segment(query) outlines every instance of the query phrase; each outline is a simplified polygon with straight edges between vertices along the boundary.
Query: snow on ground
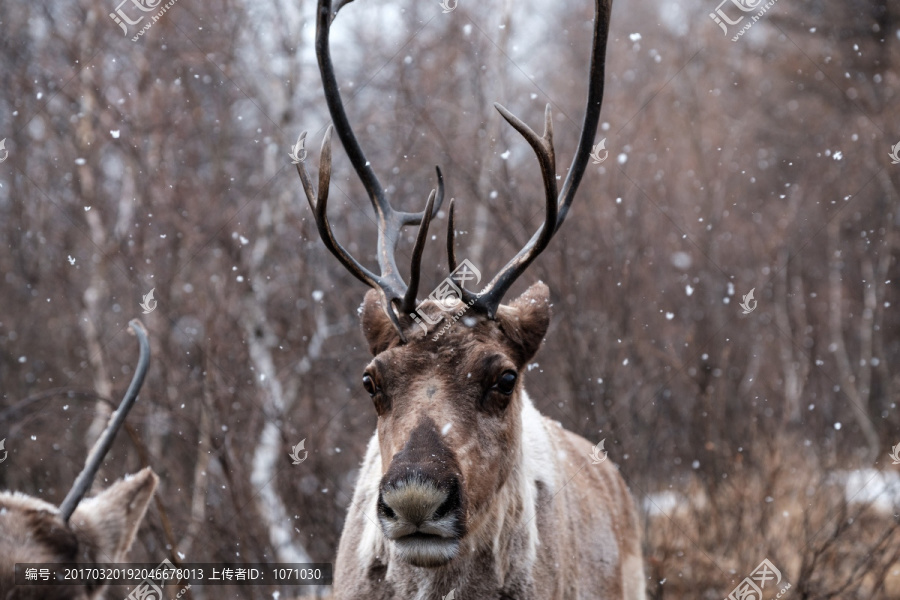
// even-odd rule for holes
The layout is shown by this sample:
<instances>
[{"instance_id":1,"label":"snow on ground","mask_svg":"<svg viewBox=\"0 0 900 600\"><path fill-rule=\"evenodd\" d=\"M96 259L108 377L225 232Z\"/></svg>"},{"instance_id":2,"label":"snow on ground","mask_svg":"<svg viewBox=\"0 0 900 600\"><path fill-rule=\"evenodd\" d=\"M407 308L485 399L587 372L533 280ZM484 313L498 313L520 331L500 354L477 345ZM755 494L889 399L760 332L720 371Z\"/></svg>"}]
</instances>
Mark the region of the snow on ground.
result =
<instances>
[{"instance_id":1,"label":"snow on ground","mask_svg":"<svg viewBox=\"0 0 900 600\"><path fill-rule=\"evenodd\" d=\"M889 513L900 507L900 474L890 471L882 471L875 469L860 469L848 471L837 471L830 476L829 481L843 487L845 500L850 504L871 504L874 509L880 512Z\"/></svg>"}]
</instances>

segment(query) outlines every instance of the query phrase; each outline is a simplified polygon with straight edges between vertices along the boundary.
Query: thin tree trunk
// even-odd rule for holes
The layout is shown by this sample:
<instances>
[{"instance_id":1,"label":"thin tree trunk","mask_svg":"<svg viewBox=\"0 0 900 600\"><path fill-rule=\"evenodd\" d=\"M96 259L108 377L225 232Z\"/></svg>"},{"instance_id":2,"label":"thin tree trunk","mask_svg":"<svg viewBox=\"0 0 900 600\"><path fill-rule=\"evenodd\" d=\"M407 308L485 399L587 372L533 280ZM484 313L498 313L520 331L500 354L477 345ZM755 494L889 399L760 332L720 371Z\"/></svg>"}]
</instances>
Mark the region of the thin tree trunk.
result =
<instances>
[{"instance_id":1,"label":"thin tree trunk","mask_svg":"<svg viewBox=\"0 0 900 600\"><path fill-rule=\"evenodd\" d=\"M832 348L837 366L842 389L850 401L849 410L863 434L867 443L866 462L872 463L878 455L880 444L879 438L869 415L868 405L869 395L869 379L870 365L862 366L859 381L854 375L844 341L843 323L844 305L842 297L842 285L841 268L843 259L838 249L840 220L834 219L827 227L829 262L829 320ZM861 327L871 329L871 310L869 316L863 315ZM861 341L861 348L869 347L860 351L862 355L868 353L871 358L870 341Z\"/></svg>"},{"instance_id":2,"label":"thin tree trunk","mask_svg":"<svg viewBox=\"0 0 900 600\"><path fill-rule=\"evenodd\" d=\"M272 225L271 206L267 200L261 204L257 225L256 237L251 252L249 271L252 293L246 297L243 322L250 358L256 374L255 381L261 393L262 409L266 420L254 451L252 461L251 484L257 492L255 497L258 515L262 520L278 561L289 563L312 562L304 546L293 539L290 517L277 491L276 481L279 461L288 461L287 453L283 452L280 425L287 411L293 403L295 397L287 397L278 378L272 351L277 339L268 322L266 314L267 296L266 276L259 270L265 260L268 248L268 239Z\"/></svg>"},{"instance_id":3,"label":"thin tree trunk","mask_svg":"<svg viewBox=\"0 0 900 600\"><path fill-rule=\"evenodd\" d=\"M777 327L782 331L779 337L780 347L780 360L783 371L783 387L785 404L783 418L785 422L798 422L800 418L800 402L803 386L800 376L801 362L805 357L801 352L795 352L793 344L795 335L792 330L789 314L788 267L779 272L776 283L776 290L774 306L775 320ZM779 259L779 263L788 263L787 252L782 249Z\"/></svg>"},{"instance_id":4,"label":"thin tree trunk","mask_svg":"<svg viewBox=\"0 0 900 600\"><path fill-rule=\"evenodd\" d=\"M78 166L78 191L80 200L86 209L85 216L91 241L97 253L85 265L89 272L88 286L83 293L84 309L81 314L80 325L85 337L88 353L88 359L94 374L94 386L100 397L113 398L113 386L103 355L102 337L96 326L102 322L102 300L108 298L107 274L104 256L107 246L107 237L100 214L100 207L92 205L97 196L93 170L94 160ZM85 439L88 451L105 428L111 414L111 408L105 403L95 402L95 417L88 429ZM97 108L91 71L87 69L80 74L81 110L86 114L92 114ZM91 153L92 144L95 138L90 119L80 119L76 128L76 138L79 151L83 156Z\"/></svg>"},{"instance_id":5,"label":"thin tree trunk","mask_svg":"<svg viewBox=\"0 0 900 600\"><path fill-rule=\"evenodd\" d=\"M212 425L208 408L214 405L208 376L204 381L204 397L200 405L200 412L199 435L197 451L197 459L195 464L192 489L191 516L186 533L179 544L178 548L185 556L189 556L194 541L199 536L206 521L206 506L208 495L208 472L210 460L211 444L211 431ZM209 371L209 363L207 359L207 374Z\"/></svg>"}]
</instances>

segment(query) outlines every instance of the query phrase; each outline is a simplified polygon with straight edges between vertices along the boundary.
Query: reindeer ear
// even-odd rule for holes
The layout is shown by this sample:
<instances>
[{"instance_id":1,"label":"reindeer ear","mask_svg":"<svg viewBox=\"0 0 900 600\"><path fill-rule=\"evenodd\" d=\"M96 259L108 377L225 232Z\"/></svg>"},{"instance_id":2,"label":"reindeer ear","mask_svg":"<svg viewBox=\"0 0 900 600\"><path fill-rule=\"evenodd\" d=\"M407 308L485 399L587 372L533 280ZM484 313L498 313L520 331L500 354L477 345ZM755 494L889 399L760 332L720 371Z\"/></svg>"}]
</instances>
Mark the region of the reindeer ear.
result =
<instances>
[{"instance_id":1,"label":"reindeer ear","mask_svg":"<svg viewBox=\"0 0 900 600\"><path fill-rule=\"evenodd\" d=\"M497 317L501 329L512 345L516 354L515 360L520 367L529 361L536 353L540 346L549 327L551 312L549 298L549 288L541 281L535 283L509 305L502 305L498 308Z\"/></svg>"},{"instance_id":2,"label":"reindeer ear","mask_svg":"<svg viewBox=\"0 0 900 600\"><path fill-rule=\"evenodd\" d=\"M399 336L391 321L385 313L378 294L375 290L369 290L366 294L361 307L361 326L368 343L370 351L374 357L399 341Z\"/></svg>"},{"instance_id":3,"label":"reindeer ear","mask_svg":"<svg viewBox=\"0 0 900 600\"><path fill-rule=\"evenodd\" d=\"M84 540L93 545L104 559L113 562L121 561L130 548L154 492L158 483L158 477L150 468L146 468L135 474L121 479L97 496L82 501L70 519L70 525L80 540Z\"/></svg>"}]
</instances>

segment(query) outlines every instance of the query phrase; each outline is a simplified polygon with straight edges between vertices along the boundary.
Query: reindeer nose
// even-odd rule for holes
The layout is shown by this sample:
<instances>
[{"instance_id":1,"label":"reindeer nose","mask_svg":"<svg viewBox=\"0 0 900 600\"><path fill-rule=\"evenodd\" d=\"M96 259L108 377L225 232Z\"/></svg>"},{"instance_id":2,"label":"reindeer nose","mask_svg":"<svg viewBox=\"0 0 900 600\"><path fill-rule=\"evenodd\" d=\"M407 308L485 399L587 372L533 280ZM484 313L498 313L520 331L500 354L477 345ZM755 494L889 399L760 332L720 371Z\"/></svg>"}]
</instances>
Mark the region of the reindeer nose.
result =
<instances>
[{"instance_id":1,"label":"reindeer nose","mask_svg":"<svg viewBox=\"0 0 900 600\"><path fill-rule=\"evenodd\" d=\"M460 485L458 479L453 477L441 483L420 472L414 472L393 481L386 481L382 486L378 504L379 516L392 525L390 537L394 538L418 533L436 535L447 535L446 527L438 524L446 517L459 510L462 506Z\"/></svg>"},{"instance_id":2,"label":"reindeer nose","mask_svg":"<svg viewBox=\"0 0 900 600\"><path fill-rule=\"evenodd\" d=\"M411 535L448 537L461 537L465 529L465 495L458 463L453 452L445 443L432 420L426 417L411 432L409 438L400 451L395 454L381 482L378 500L378 512L385 535L394 540Z\"/></svg>"},{"instance_id":3,"label":"reindeer nose","mask_svg":"<svg viewBox=\"0 0 900 600\"><path fill-rule=\"evenodd\" d=\"M380 485L377 504L377 510L382 532L397 552L399 559L419 567L432 567L446 564L458 554L461 540L467 533L467 504L464 481L454 453L446 444L432 419L424 417L413 430L401 450L394 455Z\"/></svg>"}]
</instances>

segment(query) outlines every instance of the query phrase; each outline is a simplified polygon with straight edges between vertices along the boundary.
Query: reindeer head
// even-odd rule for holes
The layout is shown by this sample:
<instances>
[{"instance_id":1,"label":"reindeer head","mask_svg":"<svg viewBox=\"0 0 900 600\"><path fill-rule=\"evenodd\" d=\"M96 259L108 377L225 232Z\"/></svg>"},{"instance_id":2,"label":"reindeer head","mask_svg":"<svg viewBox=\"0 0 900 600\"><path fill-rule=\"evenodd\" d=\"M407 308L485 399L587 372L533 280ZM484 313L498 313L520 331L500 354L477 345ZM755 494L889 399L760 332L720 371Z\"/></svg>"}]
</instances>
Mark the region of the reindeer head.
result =
<instances>
[{"instance_id":1,"label":"reindeer head","mask_svg":"<svg viewBox=\"0 0 900 600\"><path fill-rule=\"evenodd\" d=\"M478 530L487 506L511 475L520 446L522 373L527 362L534 356L549 325L550 312L547 286L538 282L509 306L500 306L493 320L478 312L453 323L453 315L466 307L462 303L425 332L416 324L405 329L406 344L385 315L375 292L369 292L363 305L362 324L374 357L364 371L363 384L377 411L382 474L377 512L384 535L392 542L402 558L417 566L437 566L455 557L460 541L472 530ZM451 325L440 337L434 335Z\"/></svg>"},{"instance_id":2,"label":"reindeer head","mask_svg":"<svg viewBox=\"0 0 900 600\"><path fill-rule=\"evenodd\" d=\"M149 366L150 348L145 329L139 321L133 320L129 323L140 344L140 355L137 368L124 398L103 433L92 448L84 468L59 508L41 500L19 493L0 492L0 600L89 600L102 597L106 585L15 586L13 566L17 563L70 563L95 564L99 562L112 563L121 561L130 547L157 485L158 478L149 467L117 482L100 494L87 500L82 500L94 479L103 459L136 399Z\"/></svg>"},{"instance_id":3,"label":"reindeer head","mask_svg":"<svg viewBox=\"0 0 900 600\"><path fill-rule=\"evenodd\" d=\"M159 479L148 467L136 474L119 481L100 494L80 503L68 521L64 519L58 508L48 503L20 493L0 493L0 568L0 598L7 600L53 599L84 600L101 597L105 586L100 585L40 586L26 586L14 587L12 566L18 563L77 563L88 564L121 562L130 547Z\"/></svg>"},{"instance_id":4,"label":"reindeer head","mask_svg":"<svg viewBox=\"0 0 900 600\"><path fill-rule=\"evenodd\" d=\"M418 309L443 315L426 324L415 317L421 259L431 219L437 214L444 196L443 177L437 168L438 187L432 191L421 213L398 212L390 205L350 126L342 102L329 51L329 30L338 10L353 0L340 0L334 12L330 0L318 0L316 51L329 111L343 145L370 198L378 222L377 256L381 274L375 274L353 258L335 238L326 215L331 169L331 126L327 129L321 151L317 192L301 160L296 167L324 244L354 276L372 288L362 306L362 327L374 357L364 371L363 386L372 398L378 417L378 438L382 468L377 507L383 533L400 559L419 567L436 567L454 559L465 537L477 535L486 520L488 505L514 472L521 453L523 388L522 369L536 352L549 326L549 291L542 282L534 285L508 306L500 304L506 292L548 244L566 216L586 167L600 114L610 0L597 0L586 111L578 146L560 193L557 188L550 105L546 106L544 131L541 136L499 104L494 104L501 114L529 143L537 155L544 185L546 207L544 224L478 295L460 285L456 307L439 306L429 299ZM399 274L394 253L403 226L418 225L408 286ZM454 202L450 200L447 243L449 271L457 270L454 246Z\"/></svg>"}]
</instances>

